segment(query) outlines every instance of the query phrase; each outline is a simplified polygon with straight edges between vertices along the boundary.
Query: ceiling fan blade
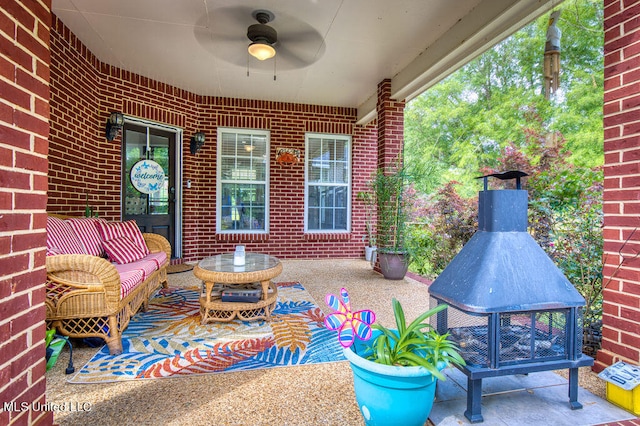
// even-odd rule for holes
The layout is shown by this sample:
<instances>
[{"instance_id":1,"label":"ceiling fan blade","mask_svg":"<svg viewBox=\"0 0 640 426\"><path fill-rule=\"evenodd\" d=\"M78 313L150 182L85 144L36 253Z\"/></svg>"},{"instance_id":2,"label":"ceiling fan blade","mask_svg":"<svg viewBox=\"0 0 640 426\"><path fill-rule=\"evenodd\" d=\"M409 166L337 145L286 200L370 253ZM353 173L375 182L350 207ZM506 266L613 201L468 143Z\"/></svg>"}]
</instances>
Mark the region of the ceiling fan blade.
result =
<instances>
[{"instance_id":1,"label":"ceiling fan blade","mask_svg":"<svg viewBox=\"0 0 640 426\"><path fill-rule=\"evenodd\" d=\"M315 30L311 29L311 30L298 31L294 32L282 32L281 40L285 41L289 44L300 44L319 45L324 42L323 38L320 33Z\"/></svg>"},{"instance_id":2,"label":"ceiling fan blade","mask_svg":"<svg viewBox=\"0 0 640 426\"><path fill-rule=\"evenodd\" d=\"M245 66L247 61L247 47L249 43L246 34L246 30L248 26L255 22L251 15L252 7L236 6L234 7L226 7L215 9L203 15L198 19L194 28L194 36L199 44L208 52L213 56L221 59L226 62L241 66Z\"/></svg>"},{"instance_id":3,"label":"ceiling fan blade","mask_svg":"<svg viewBox=\"0 0 640 426\"><path fill-rule=\"evenodd\" d=\"M310 49L302 49L288 48L288 45L284 44L276 47L277 65L277 69L284 70L298 69L306 67L317 61L321 57L324 52L324 48L322 48L320 52Z\"/></svg>"},{"instance_id":4,"label":"ceiling fan blade","mask_svg":"<svg viewBox=\"0 0 640 426\"><path fill-rule=\"evenodd\" d=\"M246 28L250 25L256 23L255 19L251 15L254 9L255 8L244 6L232 6L230 7L223 7L210 10L207 16L208 22L211 27L223 32L239 31L246 33Z\"/></svg>"}]
</instances>

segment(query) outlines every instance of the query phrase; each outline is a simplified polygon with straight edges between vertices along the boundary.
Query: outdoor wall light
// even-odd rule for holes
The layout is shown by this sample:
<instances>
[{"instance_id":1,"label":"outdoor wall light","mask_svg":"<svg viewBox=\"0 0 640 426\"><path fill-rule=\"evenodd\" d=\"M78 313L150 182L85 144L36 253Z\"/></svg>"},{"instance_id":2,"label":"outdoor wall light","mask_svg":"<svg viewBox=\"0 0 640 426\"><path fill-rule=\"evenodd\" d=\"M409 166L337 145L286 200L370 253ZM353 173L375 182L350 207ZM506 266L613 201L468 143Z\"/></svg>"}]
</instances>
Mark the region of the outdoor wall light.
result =
<instances>
[{"instance_id":1,"label":"outdoor wall light","mask_svg":"<svg viewBox=\"0 0 640 426\"><path fill-rule=\"evenodd\" d=\"M124 115L120 112L115 111L111 112L109 118L107 119L105 131L107 141L113 141L117 137L119 130L123 128L124 122Z\"/></svg>"},{"instance_id":2,"label":"outdoor wall light","mask_svg":"<svg viewBox=\"0 0 640 426\"><path fill-rule=\"evenodd\" d=\"M204 144L205 140L205 133L203 132L197 132L191 137L190 144L190 152L195 155L201 148Z\"/></svg>"}]
</instances>

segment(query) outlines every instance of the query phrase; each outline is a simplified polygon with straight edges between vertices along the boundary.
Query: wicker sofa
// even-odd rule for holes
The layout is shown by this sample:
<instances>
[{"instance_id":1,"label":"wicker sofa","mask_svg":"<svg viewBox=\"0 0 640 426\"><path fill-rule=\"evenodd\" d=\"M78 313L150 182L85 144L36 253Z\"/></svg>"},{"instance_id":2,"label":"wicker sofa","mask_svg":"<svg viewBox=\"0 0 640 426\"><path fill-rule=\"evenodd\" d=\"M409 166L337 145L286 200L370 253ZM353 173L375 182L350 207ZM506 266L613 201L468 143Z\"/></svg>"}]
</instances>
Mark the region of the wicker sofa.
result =
<instances>
[{"instance_id":1,"label":"wicker sofa","mask_svg":"<svg viewBox=\"0 0 640 426\"><path fill-rule=\"evenodd\" d=\"M137 244L147 249L143 258L133 260L129 259L114 261L110 252L100 253L108 244L123 238L113 238L106 242L99 232L93 232L98 224L106 227L114 225L98 219L68 218L52 215L47 217L46 298L46 319L48 328L55 328L60 334L75 338L96 337L103 338L111 354L120 354L123 350L121 337L132 316L141 309L146 310L150 298L161 285L167 287L166 273L171 253L170 243L163 237L155 234L143 234L135 227L139 235L134 236L140 239ZM69 223L76 224L72 231L75 236L69 234ZM131 237L129 243L136 238Z\"/></svg>"}]
</instances>

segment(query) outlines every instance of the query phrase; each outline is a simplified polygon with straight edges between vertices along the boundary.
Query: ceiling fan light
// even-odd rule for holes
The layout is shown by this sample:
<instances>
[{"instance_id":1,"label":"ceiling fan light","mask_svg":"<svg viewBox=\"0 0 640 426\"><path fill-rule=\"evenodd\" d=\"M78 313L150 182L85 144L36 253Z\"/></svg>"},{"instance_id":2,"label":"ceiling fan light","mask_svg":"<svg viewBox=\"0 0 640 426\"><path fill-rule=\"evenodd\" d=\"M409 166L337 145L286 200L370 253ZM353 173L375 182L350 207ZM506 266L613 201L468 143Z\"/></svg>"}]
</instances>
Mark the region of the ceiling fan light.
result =
<instances>
[{"instance_id":1,"label":"ceiling fan light","mask_svg":"<svg viewBox=\"0 0 640 426\"><path fill-rule=\"evenodd\" d=\"M276 51L273 46L262 42L253 42L248 47L248 52L254 57L261 61L275 57Z\"/></svg>"}]
</instances>

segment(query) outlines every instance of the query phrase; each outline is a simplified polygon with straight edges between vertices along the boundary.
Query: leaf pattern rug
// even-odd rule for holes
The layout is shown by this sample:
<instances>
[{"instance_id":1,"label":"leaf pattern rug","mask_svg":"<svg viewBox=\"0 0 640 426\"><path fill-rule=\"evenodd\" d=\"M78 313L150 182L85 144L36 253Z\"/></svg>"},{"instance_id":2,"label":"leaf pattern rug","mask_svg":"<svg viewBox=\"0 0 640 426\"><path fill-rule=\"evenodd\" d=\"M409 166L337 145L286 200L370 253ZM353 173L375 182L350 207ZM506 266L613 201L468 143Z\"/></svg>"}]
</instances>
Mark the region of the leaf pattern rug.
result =
<instances>
[{"instance_id":1,"label":"leaf pattern rug","mask_svg":"<svg viewBox=\"0 0 640 426\"><path fill-rule=\"evenodd\" d=\"M245 322L237 320L228 323L200 324L199 288L175 288L161 289L150 302L149 310L134 315L123 335L123 354L111 356L105 344L98 352L76 375L69 379L69 383L89 383L161 378L237 371L340 361L345 359L335 333L326 329L323 324L324 314L301 283L278 283L278 300L270 322L264 321Z\"/></svg>"}]
</instances>

